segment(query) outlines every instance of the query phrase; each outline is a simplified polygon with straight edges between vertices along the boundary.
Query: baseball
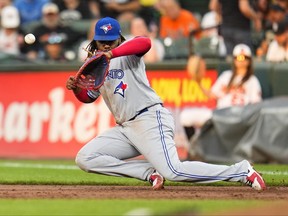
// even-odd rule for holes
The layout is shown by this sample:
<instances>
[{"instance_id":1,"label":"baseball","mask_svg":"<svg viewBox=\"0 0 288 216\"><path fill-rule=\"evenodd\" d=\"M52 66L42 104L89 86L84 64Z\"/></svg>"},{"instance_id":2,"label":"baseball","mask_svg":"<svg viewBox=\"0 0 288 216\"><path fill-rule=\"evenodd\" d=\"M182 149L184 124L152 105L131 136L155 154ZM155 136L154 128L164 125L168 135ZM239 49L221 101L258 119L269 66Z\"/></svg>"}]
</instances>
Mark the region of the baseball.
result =
<instances>
[{"instance_id":1,"label":"baseball","mask_svg":"<svg viewBox=\"0 0 288 216\"><path fill-rule=\"evenodd\" d=\"M32 33L28 33L30 34L25 35L24 40L27 44L33 44L34 43L36 39L34 35Z\"/></svg>"}]
</instances>

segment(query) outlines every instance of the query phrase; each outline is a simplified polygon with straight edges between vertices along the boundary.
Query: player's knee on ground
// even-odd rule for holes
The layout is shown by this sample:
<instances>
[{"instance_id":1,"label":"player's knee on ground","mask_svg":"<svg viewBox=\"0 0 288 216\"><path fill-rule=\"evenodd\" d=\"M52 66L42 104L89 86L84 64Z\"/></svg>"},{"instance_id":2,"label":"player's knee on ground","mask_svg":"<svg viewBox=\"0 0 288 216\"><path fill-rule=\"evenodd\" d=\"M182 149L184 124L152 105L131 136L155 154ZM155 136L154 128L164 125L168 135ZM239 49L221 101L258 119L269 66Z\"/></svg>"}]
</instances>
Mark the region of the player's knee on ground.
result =
<instances>
[{"instance_id":1,"label":"player's knee on ground","mask_svg":"<svg viewBox=\"0 0 288 216\"><path fill-rule=\"evenodd\" d=\"M97 154L93 155L93 157L90 155L86 155L79 153L78 153L75 159L75 163L76 163L78 167L84 171L89 172L93 169L94 171L98 168L96 167L100 167L103 162L103 160L101 158L102 155L101 154Z\"/></svg>"},{"instance_id":2,"label":"player's knee on ground","mask_svg":"<svg viewBox=\"0 0 288 216\"><path fill-rule=\"evenodd\" d=\"M84 171L88 172L88 171L86 167L86 161L83 156L78 153L75 159L75 162L78 167Z\"/></svg>"}]
</instances>

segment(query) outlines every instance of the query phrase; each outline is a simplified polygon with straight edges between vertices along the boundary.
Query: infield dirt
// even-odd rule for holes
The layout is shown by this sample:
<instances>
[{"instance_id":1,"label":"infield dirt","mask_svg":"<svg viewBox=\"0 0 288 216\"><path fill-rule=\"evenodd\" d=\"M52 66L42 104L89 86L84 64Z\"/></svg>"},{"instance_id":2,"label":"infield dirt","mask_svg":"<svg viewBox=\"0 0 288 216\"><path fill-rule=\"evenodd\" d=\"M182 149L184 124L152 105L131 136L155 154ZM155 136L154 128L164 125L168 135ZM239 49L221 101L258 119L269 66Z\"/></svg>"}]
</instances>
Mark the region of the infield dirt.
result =
<instances>
[{"instance_id":1,"label":"infield dirt","mask_svg":"<svg viewBox=\"0 0 288 216\"><path fill-rule=\"evenodd\" d=\"M0 185L0 198L22 198L26 199L37 198L60 198L73 199L77 198L96 199L117 199L121 198L126 199L131 199L135 198L140 199L196 199L239 199L268 200L288 200L288 187L269 187L264 191L256 191L249 187L245 186L165 186L164 190L153 191L150 186L83 186L78 185L74 186L60 185Z\"/></svg>"}]
</instances>

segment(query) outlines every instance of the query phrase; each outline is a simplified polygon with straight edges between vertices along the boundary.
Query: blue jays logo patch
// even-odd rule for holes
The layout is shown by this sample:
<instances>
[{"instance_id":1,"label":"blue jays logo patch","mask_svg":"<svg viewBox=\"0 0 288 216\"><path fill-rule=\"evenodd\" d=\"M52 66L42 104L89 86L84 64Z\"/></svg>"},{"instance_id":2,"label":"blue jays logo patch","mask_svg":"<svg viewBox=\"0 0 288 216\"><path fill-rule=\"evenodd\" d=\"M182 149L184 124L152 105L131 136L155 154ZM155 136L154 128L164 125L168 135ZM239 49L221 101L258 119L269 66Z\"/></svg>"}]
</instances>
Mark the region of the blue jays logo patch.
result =
<instances>
[{"instance_id":1,"label":"blue jays logo patch","mask_svg":"<svg viewBox=\"0 0 288 216\"><path fill-rule=\"evenodd\" d=\"M118 94L122 96L124 99L125 96L124 95L126 88L127 90L128 85L124 83L123 82L122 80L116 88L115 87L114 94Z\"/></svg>"},{"instance_id":2,"label":"blue jays logo patch","mask_svg":"<svg viewBox=\"0 0 288 216\"><path fill-rule=\"evenodd\" d=\"M100 29L102 29L105 33L105 35L108 31L112 30L112 25L111 24L107 24L100 27Z\"/></svg>"}]
</instances>

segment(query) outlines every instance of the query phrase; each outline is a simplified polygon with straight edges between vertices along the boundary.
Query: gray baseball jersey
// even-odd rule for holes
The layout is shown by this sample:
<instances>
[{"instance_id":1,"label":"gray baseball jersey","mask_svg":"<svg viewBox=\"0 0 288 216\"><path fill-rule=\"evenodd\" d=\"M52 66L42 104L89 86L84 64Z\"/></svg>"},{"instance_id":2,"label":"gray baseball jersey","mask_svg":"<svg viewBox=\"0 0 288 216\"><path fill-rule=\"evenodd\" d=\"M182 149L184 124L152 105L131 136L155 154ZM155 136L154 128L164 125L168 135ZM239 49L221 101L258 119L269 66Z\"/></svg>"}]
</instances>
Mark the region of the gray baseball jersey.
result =
<instances>
[{"instance_id":1,"label":"gray baseball jersey","mask_svg":"<svg viewBox=\"0 0 288 216\"><path fill-rule=\"evenodd\" d=\"M116 58L111 60L109 69L109 73L105 81L103 86L100 88L100 92L108 107L112 113L115 118L117 123L120 124L132 118L141 110L154 104L162 103L160 98L150 86L146 75L144 62L139 60L141 58L134 55L133 55Z\"/></svg>"}]
</instances>

